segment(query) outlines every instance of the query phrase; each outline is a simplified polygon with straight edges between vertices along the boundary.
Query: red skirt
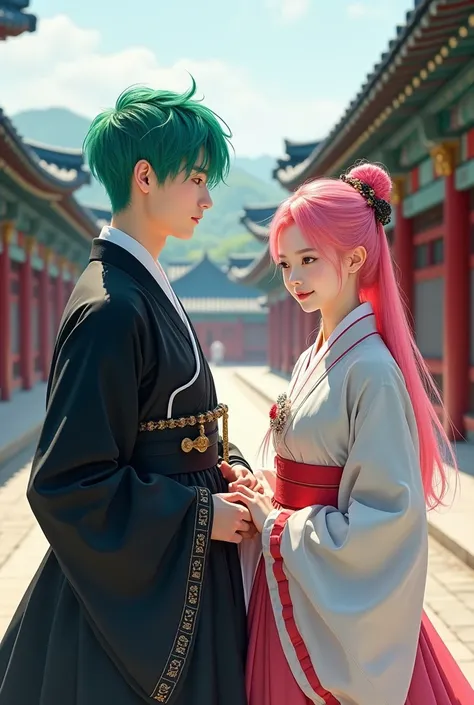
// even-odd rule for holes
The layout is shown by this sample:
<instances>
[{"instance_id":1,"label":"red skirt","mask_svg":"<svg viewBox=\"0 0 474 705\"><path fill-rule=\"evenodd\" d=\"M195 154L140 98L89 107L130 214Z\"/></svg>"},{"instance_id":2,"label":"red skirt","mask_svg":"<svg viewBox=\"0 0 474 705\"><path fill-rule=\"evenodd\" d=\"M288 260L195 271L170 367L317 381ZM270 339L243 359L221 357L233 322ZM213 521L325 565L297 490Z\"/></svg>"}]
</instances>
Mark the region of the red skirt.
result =
<instances>
[{"instance_id":1,"label":"red skirt","mask_svg":"<svg viewBox=\"0 0 474 705\"><path fill-rule=\"evenodd\" d=\"M283 651L275 621L266 578L264 560L262 557L256 572L248 613L249 635L249 646L247 660L247 687L248 705L310 705L313 701L308 699L300 689L290 669ZM474 705L474 692L455 660L425 614L423 613L413 675L405 705ZM315 504L321 504L337 506L338 480L342 475L342 469L298 464L278 458L276 463L277 475L275 494L275 504L285 504L280 500L285 500L286 508L296 509ZM324 696L321 692L320 697L329 705L334 705L339 702L329 692ZM307 484L303 478L312 478L312 484Z\"/></svg>"}]
</instances>

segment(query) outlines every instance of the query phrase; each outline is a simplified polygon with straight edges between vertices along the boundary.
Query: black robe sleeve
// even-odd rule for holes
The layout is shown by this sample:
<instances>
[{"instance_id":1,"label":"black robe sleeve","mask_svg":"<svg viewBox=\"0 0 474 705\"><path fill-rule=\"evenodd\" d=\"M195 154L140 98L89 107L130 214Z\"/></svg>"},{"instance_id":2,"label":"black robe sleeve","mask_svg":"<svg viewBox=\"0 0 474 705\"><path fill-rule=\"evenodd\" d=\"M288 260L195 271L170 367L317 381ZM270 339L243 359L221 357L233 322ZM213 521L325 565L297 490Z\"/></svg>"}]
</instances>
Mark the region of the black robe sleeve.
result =
<instances>
[{"instance_id":1,"label":"black robe sleeve","mask_svg":"<svg viewBox=\"0 0 474 705\"><path fill-rule=\"evenodd\" d=\"M113 299L67 317L55 348L45 421L34 460L28 491L28 500L39 523L96 636L127 682L141 695L166 703L185 672L194 641L212 526L212 500L208 489L186 487L157 473L143 478L128 463L133 451L139 420L139 393L148 325L129 301Z\"/></svg>"}]
</instances>

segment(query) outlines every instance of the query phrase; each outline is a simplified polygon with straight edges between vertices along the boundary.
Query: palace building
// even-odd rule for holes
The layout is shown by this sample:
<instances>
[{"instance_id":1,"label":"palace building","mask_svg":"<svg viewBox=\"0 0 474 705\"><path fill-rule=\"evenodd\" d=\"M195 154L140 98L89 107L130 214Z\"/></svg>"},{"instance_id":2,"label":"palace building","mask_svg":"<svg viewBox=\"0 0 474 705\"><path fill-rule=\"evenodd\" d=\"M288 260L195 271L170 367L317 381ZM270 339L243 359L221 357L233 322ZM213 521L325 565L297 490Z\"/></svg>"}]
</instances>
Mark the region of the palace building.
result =
<instances>
[{"instance_id":1,"label":"palace building","mask_svg":"<svg viewBox=\"0 0 474 705\"><path fill-rule=\"evenodd\" d=\"M337 177L360 158L385 164L394 179L392 222L386 228L417 343L442 394L447 413L454 428L445 423L453 439L474 434L474 8L472 0L418 0L344 114L325 139L307 146L286 142L287 157L276 164L274 177L290 192L306 181L321 176ZM269 307L268 361L272 369L289 373L298 355L315 338L311 336L317 326L317 317L304 315L297 304L286 293L266 251L238 276L239 283L257 287L266 294ZM242 222L260 240L265 239L271 209L247 209Z\"/></svg>"},{"instance_id":2,"label":"palace building","mask_svg":"<svg viewBox=\"0 0 474 705\"><path fill-rule=\"evenodd\" d=\"M47 379L55 336L65 303L79 274L88 260L91 241L98 230L95 216L76 201L74 193L79 187L89 182L90 176L84 165L80 150L57 149L22 139L7 116L0 109L0 402L8 402L17 389L29 390L37 383ZM0 4L0 38L15 37L23 32L36 30L36 18L23 12L28 5L26 0L16 0Z\"/></svg>"},{"instance_id":3,"label":"palace building","mask_svg":"<svg viewBox=\"0 0 474 705\"><path fill-rule=\"evenodd\" d=\"M260 289L240 286L234 279L238 272L250 264L253 258L243 255L234 255L230 257L226 266L221 268L205 254L200 261L193 264L182 262L169 264L165 268L174 290L193 324L205 355L209 358L211 345L215 340L223 343L225 350L225 363L264 363L266 359L267 319L266 307Z\"/></svg>"}]
</instances>

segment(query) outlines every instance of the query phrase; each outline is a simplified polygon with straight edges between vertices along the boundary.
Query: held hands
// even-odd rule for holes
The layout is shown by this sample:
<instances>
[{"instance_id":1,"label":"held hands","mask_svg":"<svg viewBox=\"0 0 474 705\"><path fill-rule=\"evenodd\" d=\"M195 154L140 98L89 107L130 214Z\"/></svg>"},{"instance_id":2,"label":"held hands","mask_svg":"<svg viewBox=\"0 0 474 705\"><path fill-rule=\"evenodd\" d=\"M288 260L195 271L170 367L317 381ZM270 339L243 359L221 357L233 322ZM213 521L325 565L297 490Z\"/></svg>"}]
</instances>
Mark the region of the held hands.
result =
<instances>
[{"instance_id":1,"label":"held hands","mask_svg":"<svg viewBox=\"0 0 474 705\"><path fill-rule=\"evenodd\" d=\"M264 487L248 468L237 465L231 466L223 460L219 467L222 474L229 484L229 493L213 496L220 499L214 506L214 526L216 526L216 517L219 509L222 515L218 521L222 518L222 523L228 520L232 524L231 516L227 511L224 519L224 508L220 506L220 502L233 506L244 505L256 494L262 498L264 494ZM219 538L223 529L227 537L232 526L226 526L225 530L220 524L216 527L216 536L214 536L214 528L211 538L230 541L239 544L243 538L253 538L257 532L262 530L256 524L255 519L250 515L251 507L240 506L240 509L246 511L246 515L242 517L242 527L230 531L231 538ZM269 498L269 513L273 508Z\"/></svg>"},{"instance_id":2,"label":"held hands","mask_svg":"<svg viewBox=\"0 0 474 705\"><path fill-rule=\"evenodd\" d=\"M245 487L255 492L264 493L263 485L260 483L249 469L240 465L236 465L232 466L226 462L222 461L219 468L223 476L229 484L228 488L230 493L241 487ZM242 538L249 539L253 538L257 533L257 529L251 519L245 531L238 531ZM227 493L222 497L228 498Z\"/></svg>"},{"instance_id":3,"label":"held hands","mask_svg":"<svg viewBox=\"0 0 474 705\"><path fill-rule=\"evenodd\" d=\"M271 497L267 494L253 491L245 486L240 485L234 492L224 495L227 502L243 503L249 511L254 524L257 530L261 533L266 519L274 508Z\"/></svg>"},{"instance_id":4,"label":"held hands","mask_svg":"<svg viewBox=\"0 0 474 705\"><path fill-rule=\"evenodd\" d=\"M249 510L244 506L236 503L240 500L227 501L230 495L226 494L213 494L214 516L211 537L212 540L224 541L237 544L247 537L253 532L255 532Z\"/></svg>"}]
</instances>

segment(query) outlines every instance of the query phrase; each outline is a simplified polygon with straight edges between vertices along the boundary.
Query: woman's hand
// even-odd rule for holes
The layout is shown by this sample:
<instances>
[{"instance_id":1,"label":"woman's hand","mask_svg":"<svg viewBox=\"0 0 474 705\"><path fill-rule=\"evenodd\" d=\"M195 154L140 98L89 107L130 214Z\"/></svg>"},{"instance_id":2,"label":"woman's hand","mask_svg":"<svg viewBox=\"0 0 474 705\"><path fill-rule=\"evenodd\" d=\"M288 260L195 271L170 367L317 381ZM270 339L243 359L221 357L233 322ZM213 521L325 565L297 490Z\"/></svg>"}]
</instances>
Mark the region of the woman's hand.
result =
<instances>
[{"instance_id":1,"label":"woman's hand","mask_svg":"<svg viewBox=\"0 0 474 705\"><path fill-rule=\"evenodd\" d=\"M224 496L228 502L243 503L249 510L255 526L261 534L265 521L274 508L271 497L262 493L253 491L247 487L241 485L234 491Z\"/></svg>"}]
</instances>

